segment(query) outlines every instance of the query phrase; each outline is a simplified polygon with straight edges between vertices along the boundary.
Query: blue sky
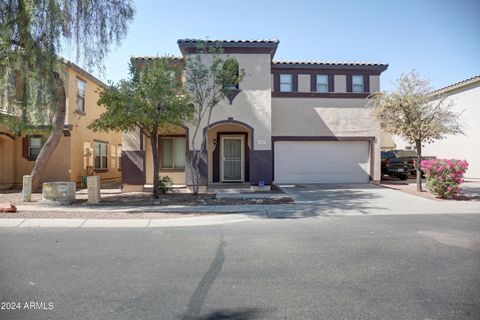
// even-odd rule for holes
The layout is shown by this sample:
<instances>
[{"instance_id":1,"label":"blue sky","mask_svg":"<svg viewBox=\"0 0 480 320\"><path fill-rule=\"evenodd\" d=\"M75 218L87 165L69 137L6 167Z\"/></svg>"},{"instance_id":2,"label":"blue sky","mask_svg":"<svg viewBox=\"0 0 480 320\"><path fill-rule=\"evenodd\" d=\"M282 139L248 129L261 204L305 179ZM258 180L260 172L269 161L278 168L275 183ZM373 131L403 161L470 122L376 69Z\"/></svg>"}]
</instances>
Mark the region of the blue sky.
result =
<instances>
[{"instance_id":1,"label":"blue sky","mask_svg":"<svg viewBox=\"0 0 480 320\"><path fill-rule=\"evenodd\" d=\"M219 1L215 0L151 1L135 1L136 17L120 47L113 47L106 61L106 74L99 75L101 79L117 81L128 76L127 64L130 56L152 56L166 54L180 55L176 41L180 38L239 39L279 39L280 43L274 59L280 60L323 60L378 61L390 63L390 68L382 75L382 88L388 90L401 73L415 69L436 88L480 74L480 0L376 1L372 0L352 1L303 1L263 0Z\"/></svg>"}]
</instances>

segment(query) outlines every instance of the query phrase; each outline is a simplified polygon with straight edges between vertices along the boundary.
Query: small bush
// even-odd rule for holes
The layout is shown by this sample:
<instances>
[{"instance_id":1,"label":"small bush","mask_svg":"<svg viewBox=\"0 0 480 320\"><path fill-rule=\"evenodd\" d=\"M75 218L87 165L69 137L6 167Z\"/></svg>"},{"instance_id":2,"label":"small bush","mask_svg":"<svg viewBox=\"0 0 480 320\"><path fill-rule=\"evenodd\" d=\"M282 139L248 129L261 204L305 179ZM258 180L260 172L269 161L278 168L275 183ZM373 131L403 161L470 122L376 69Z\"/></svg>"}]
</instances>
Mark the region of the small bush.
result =
<instances>
[{"instance_id":1,"label":"small bush","mask_svg":"<svg viewBox=\"0 0 480 320\"><path fill-rule=\"evenodd\" d=\"M161 194L164 194L170 191L171 191L172 187L173 181L169 176L159 177L159 182L158 189Z\"/></svg>"},{"instance_id":2,"label":"small bush","mask_svg":"<svg viewBox=\"0 0 480 320\"><path fill-rule=\"evenodd\" d=\"M463 176L468 168L468 162L464 160L450 159L435 159L431 160L423 160L421 163L421 168L425 173L427 181L427 187L430 192L436 196L445 199L451 198L459 194L461 191L460 185L464 182Z\"/></svg>"}]
</instances>

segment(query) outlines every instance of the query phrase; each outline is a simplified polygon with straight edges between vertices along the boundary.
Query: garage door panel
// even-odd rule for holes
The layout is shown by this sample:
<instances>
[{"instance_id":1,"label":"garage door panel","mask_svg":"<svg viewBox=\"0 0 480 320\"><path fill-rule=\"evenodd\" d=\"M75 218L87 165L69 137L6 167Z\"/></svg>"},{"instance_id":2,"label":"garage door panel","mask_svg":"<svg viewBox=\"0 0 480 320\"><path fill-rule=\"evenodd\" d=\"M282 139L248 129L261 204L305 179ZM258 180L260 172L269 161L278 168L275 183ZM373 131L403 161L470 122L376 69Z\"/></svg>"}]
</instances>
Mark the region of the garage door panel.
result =
<instances>
[{"instance_id":1,"label":"garage door panel","mask_svg":"<svg viewBox=\"0 0 480 320\"><path fill-rule=\"evenodd\" d=\"M310 141L306 142L296 141L280 141L275 143L275 182L280 183L364 183L368 182L369 176L369 163L368 142L363 141L347 142L320 142Z\"/></svg>"}]
</instances>

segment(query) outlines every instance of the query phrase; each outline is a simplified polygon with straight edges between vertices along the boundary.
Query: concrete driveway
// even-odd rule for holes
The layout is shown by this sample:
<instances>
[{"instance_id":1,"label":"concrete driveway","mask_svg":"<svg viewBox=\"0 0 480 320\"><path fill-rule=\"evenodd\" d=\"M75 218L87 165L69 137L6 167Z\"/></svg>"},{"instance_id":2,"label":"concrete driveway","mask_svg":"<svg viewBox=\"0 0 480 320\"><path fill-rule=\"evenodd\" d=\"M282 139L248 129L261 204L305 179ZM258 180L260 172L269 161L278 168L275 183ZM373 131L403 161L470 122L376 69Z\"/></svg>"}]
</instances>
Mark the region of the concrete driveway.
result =
<instances>
[{"instance_id":1,"label":"concrete driveway","mask_svg":"<svg viewBox=\"0 0 480 320\"><path fill-rule=\"evenodd\" d=\"M480 213L480 201L450 201L432 200L371 184L305 184L301 185L279 185L283 191L294 199L297 212L296 214L305 215L320 215L341 214L345 215L358 214L371 215L380 214L384 215L399 214L470 213ZM271 208L268 212L273 215L276 212L281 212L280 208L276 211Z\"/></svg>"}]
</instances>

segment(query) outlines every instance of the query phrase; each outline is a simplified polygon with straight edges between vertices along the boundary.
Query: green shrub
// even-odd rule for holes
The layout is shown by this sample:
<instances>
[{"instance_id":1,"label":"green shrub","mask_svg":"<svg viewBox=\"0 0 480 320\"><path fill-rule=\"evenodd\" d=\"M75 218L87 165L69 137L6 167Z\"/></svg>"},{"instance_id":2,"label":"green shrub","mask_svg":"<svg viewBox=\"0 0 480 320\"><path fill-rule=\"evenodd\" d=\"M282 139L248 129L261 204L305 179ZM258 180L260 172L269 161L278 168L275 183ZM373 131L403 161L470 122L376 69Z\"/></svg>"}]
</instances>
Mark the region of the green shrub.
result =
<instances>
[{"instance_id":1,"label":"green shrub","mask_svg":"<svg viewBox=\"0 0 480 320\"><path fill-rule=\"evenodd\" d=\"M161 194L164 194L172 190L172 188L173 180L168 176L164 176L159 178L159 182L158 189Z\"/></svg>"},{"instance_id":2,"label":"green shrub","mask_svg":"<svg viewBox=\"0 0 480 320\"><path fill-rule=\"evenodd\" d=\"M431 160L423 160L421 163L421 168L425 173L427 181L427 187L431 193L438 197L446 199L453 198L458 195L461 191L460 185L464 182L463 176L468 168L468 162L464 160L450 159L435 159Z\"/></svg>"}]
</instances>

